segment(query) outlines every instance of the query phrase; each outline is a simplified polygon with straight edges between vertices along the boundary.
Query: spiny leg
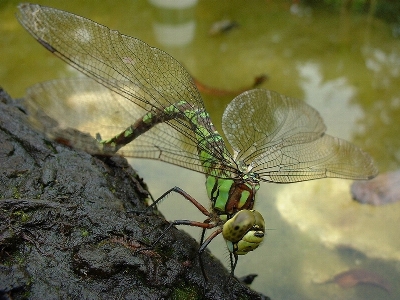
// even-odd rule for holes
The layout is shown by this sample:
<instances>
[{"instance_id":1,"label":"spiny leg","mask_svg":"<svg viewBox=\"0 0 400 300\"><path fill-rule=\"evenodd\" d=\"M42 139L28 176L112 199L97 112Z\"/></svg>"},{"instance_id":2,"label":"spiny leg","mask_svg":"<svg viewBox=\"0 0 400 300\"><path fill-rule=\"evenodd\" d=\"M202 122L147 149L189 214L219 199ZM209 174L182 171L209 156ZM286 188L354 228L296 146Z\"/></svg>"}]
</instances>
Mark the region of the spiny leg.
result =
<instances>
[{"instance_id":1,"label":"spiny leg","mask_svg":"<svg viewBox=\"0 0 400 300\"><path fill-rule=\"evenodd\" d=\"M175 192L179 194L185 198L183 199L189 200L199 211L205 215L205 216L210 217L210 212L192 196L180 188L176 186L167 191L152 203L148 208L152 208L154 207L171 193Z\"/></svg>"},{"instance_id":2,"label":"spiny leg","mask_svg":"<svg viewBox=\"0 0 400 300\"><path fill-rule=\"evenodd\" d=\"M199 256L199 261L202 272L204 277L207 282L208 278L205 272L204 265L202 258L202 254L213 239L222 232L222 227L217 230L216 230L209 236L204 240L206 228L205 227L202 231L201 237L200 244L201 245L198 252ZM230 263L231 271L231 276L234 277L234 271L237 265L238 259L238 255L233 253L229 252Z\"/></svg>"},{"instance_id":3,"label":"spiny leg","mask_svg":"<svg viewBox=\"0 0 400 300\"><path fill-rule=\"evenodd\" d=\"M204 240L206 229L209 229L207 228L203 228L201 236L200 245L200 247L198 251L199 261L200 266L203 276L206 281L208 281L208 279L207 275L205 271L204 264L202 257L202 255L209 244L214 238L222 232L222 228L216 230L209 236ZM206 219L205 223L207 221Z\"/></svg>"},{"instance_id":4,"label":"spiny leg","mask_svg":"<svg viewBox=\"0 0 400 300\"><path fill-rule=\"evenodd\" d=\"M203 228L202 233L201 239L200 243L201 245L198 252L199 257L199 261L203 276L207 282L208 278L205 272L203 261L201 256L205 249L214 237L215 237L222 232L222 228L215 231L204 241L205 230L214 228L219 225L211 223L210 215L211 216L210 212L194 198L186 192L180 188L176 186L167 191L153 202L148 208L152 208L154 207L167 196L171 193L175 192L181 195L186 199L190 201L198 210L208 217L204 222L200 222L188 220L176 220L170 223L167 227L153 243L149 247L145 249L141 249L141 251L151 249L153 249L171 227L178 225L184 225L198 227Z\"/></svg>"},{"instance_id":5,"label":"spiny leg","mask_svg":"<svg viewBox=\"0 0 400 300\"><path fill-rule=\"evenodd\" d=\"M156 240L152 243L151 247L154 248L154 247L161 239L171 227L178 225L184 225L198 227L205 229L203 230L210 229L211 229L217 226L218 225L207 222L209 221L208 219L203 222L200 222L188 220L176 220L170 223L167 227ZM209 243L208 241L207 245Z\"/></svg>"},{"instance_id":6,"label":"spiny leg","mask_svg":"<svg viewBox=\"0 0 400 300\"><path fill-rule=\"evenodd\" d=\"M190 201L198 210L206 216L209 217L211 216L210 212L193 197L189 194L180 188L176 186L167 191L158 198L152 201L154 202L150 205L144 210L130 210L127 212L139 214L144 213L145 213L150 210L157 206L157 204L166 198L170 193L175 192L179 194L185 198L185 199Z\"/></svg>"},{"instance_id":7,"label":"spiny leg","mask_svg":"<svg viewBox=\"0 0 400 300\"><path fill-rule=\"evenodd\" d=\"M208 281L208 279L207 275L205 271L204 264L202 257L202 251L200 254L200 249L201 247L204 243L204 239L206 231L206 230L204 227L201 234L200 245L200 247L198 252L199 262L200 267L202 272L203 278L204 276L205 281Z\"/></svg>"},{"instance_id":8,"label":"spiny leg","mask_svg":"<svg viewBox=\"0 0 400 300\"><path fill-rule=\"evenodd\" d=\"M172 226L178 225L182 225L193 226L203 228L203 233L207 229L211 229L219 225L208 222L211 220L207 219L203 222L199 222L187 220L176 220L170 223L168 226L159 236L149 247L140 249L139 251L152 250L161 239ZM204 251L205 248L215 236L222 232L222 229L218 229L209 237L205 241L200 248L199 252L198 250L199 262L203 276L204 277L207 282L208 280L207 275L206 275L201 255ZM202 239L203 241L204 234L202 234Z\"/></svg>"},{"instance_id":9,"label":"spiny leg","mask_svg":"<svg viewBox=\"0 0 400 300\"><path fill-rule=\"evenodd\" d=\"M231 253L230 251L229 255L230 253L230 258L231 272L231 276L234 277L234 272L237 265L238 259L238 255L235 253Z\"/></svg>"}]
</instances>

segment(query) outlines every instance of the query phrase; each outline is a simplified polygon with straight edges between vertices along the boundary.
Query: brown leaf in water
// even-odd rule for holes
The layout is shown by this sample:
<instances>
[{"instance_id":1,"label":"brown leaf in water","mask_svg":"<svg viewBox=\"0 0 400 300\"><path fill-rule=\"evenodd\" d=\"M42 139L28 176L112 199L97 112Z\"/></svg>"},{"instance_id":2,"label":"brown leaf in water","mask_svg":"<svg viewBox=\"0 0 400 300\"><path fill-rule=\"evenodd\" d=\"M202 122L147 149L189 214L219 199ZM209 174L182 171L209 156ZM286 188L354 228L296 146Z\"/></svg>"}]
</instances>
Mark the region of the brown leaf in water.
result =
<instances>
[{"instance_id":1,"label":"brown leaf in water","mask_svg":"<svg viewBox=\"0 0 400 300\"><path fill-rule=\"evenodd\" d=\"M389 293L391 293L391 287L388 281L378 274L374 272L362 269L353 269L338 274L334 277L332 281L333 281L343 288L348 288L353 287L359 284L367 284L374 285L385 290Z\"/></svg>"},{"instance_id":2,"label":"brown leaf in water","mask_svg":"<svg viewBox=\"0 0 400 300\"><path fill-rule=\"evenodd\" d=\"M235 96L241 94L241 93L250 89L255 88L262 84L263 83L268 80L268 76L264 74L262 74L254 78L254 82L251 86L236 90L228 90L217 88L211 87L204 84L198 80L193 77L194 82L201 93L207 94L215 96Z\"/></svg>"}]
</instances>

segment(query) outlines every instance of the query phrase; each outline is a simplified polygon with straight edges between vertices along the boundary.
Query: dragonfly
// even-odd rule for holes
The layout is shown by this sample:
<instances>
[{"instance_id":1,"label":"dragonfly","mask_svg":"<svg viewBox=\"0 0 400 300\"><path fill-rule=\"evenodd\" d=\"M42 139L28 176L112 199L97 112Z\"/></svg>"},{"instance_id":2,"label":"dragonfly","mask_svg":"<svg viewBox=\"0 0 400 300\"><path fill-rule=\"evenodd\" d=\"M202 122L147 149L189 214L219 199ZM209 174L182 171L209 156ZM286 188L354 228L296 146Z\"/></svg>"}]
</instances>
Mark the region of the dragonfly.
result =
<instances>
[{"instance_id":1,"label":"dragonfly","mask_svg":"<svg viewBox=\"0 0 400 300\"><path fill-rule=\"evenodd\" d=\"M94 148L78 137L64 137L74 146L94 154L121 155L128 157L155 159L205 174L207 195L211 203L211 209L207 209L181 188L175 187L164 193L155 203L174 191L189 201L207 217L204 221L176 220L169 225L188 225L203 228L198 252L203 275L207 279L200 256L215 237L222 234L230 254L231 274L233 275L240 255L244 255L256 249L262 243L265 233L265 222L260 212L254 210L255 198L261 182L288 183L331 177L351 179L370 179L376 175L377 170L371 157L365 152L349 142L326 134L326 127L318 112L302 101L263 89L253 89L242 93L233 99L226 108L222 117L222 128L228 144L214 126L191 76L179 62L163 51L133 37L128 36L86 18L60 10L33 4L20 4L17 18L24 28L45 48L90 78L87 79L55 81L39 84L28 91L27 97L32 106L42 110L59 122L59 126L72 127L89 133L98 139ZM207 229L214 230L206 237ZM62 133L52 138L63 138Z\"/></svg>"}]
</instances>

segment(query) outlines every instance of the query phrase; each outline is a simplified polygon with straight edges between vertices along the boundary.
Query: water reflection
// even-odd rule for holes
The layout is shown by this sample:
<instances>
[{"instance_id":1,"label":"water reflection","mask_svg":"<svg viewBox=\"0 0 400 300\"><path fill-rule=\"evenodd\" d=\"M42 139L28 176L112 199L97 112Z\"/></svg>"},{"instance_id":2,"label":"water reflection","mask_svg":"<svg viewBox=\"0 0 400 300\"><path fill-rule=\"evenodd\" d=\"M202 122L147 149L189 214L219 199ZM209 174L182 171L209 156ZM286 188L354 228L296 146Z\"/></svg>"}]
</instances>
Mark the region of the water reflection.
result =
<instances>
[{"instance_id":1,"label":"water reflection","mask_svg":"<svg viewBox=\"0 0 400 300\"><path fill-rule=\"evenodd\" d=\"M182 47L193 41L196 25L194 14L197 0L181 0L177 1L149 0L149 4L153 5L155 18L153 24L153 28L156 39L161 45Z\"/></svg>"},{"instance_id":2,"label":"water reflection","mask_svg":"<svg viewBox=\"0 0 400 300\"><path fill-rule=\"evenodd\" d=\"M374 89L385 89L389 88L393 83L393 79L399 78L400 72L400 56L398 52L393 50L389 51L385 51L379 48L364 46L362 51L365 61L366 68L374 73L372 84Z\"/></svg>"},{"instance_id":3,"label":"water reflection","mask_svg":"<svg viewBox=\"0 0 400 300\"><path fill-rule=\"evenodd\" d=\"M350 128L355 128L357 120L363 118L363 113L359 106L350 103L356 93L356 88L350 85L346 77L343 76L335 79L328 80L323 77L319 64L312 62L297 63L297 69L299 73L299 86L303 89L305 101L310 104L318 110L327 124L335 124L334 131L328 128L329 132L334 135L339 135L345 139L352 139L352 134Z\"/></svg>"}]
</instances>

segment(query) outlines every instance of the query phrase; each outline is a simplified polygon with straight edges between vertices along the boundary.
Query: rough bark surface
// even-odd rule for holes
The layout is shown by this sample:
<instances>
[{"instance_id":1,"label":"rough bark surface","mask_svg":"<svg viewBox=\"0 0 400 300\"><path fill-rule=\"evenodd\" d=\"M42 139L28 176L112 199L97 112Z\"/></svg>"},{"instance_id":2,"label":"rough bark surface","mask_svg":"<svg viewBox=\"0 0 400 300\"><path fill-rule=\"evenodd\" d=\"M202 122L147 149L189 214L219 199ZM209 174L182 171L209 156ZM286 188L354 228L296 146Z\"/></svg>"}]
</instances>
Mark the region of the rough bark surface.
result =
<instances>
[{"instance_id":1,"label":"rough bark surface","mask_svg":"<svg viewBox=\"0 0 400 300\"><path fill-rule=\"evenodd\" d=\"M148 247L163 231L169 223L160 215L132 213L128 210L145 210L146 191L143 183L123 157L113 157L100 159L49 140L31 128L27 120L22 101L17 102L1 90L0 97L0 299L205 299L266 299L229 276L229 272L214 258L206 252L204 256L205 266L210 281L205 282L199 267L197 252L198 246L195 240L183 232L176 229L170 230L153 249Z\"/></svg>"}]
</instances>

